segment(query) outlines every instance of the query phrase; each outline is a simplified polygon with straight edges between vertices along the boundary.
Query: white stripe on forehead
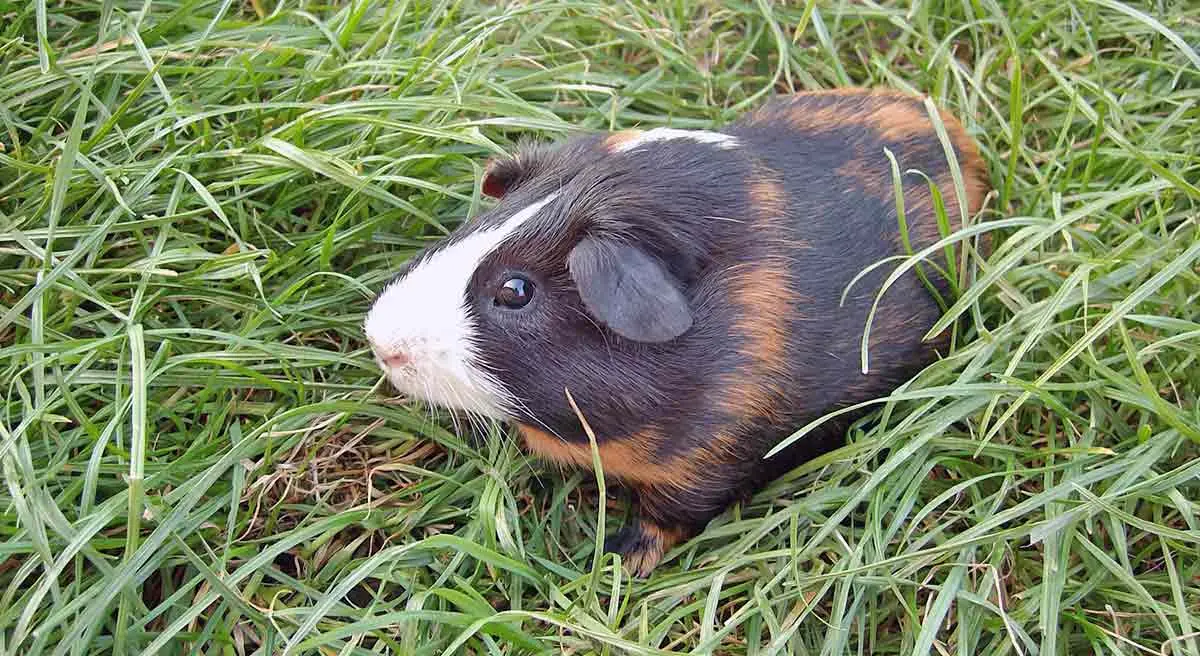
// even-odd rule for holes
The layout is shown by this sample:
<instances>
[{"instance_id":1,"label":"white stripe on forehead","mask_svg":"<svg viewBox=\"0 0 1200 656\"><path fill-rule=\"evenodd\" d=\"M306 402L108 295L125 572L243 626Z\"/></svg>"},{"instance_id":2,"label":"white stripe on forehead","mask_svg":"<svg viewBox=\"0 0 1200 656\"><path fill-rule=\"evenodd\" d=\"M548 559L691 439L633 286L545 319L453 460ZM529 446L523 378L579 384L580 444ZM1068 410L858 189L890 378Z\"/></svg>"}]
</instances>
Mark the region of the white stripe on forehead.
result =
<instances>
[{"instance_id":1,"label":"white stripe on forehead","mask_svg":"<svg viewBox=\"0 0 1200 656\"><path fill-rule=\"evenodd\" d=\"M628 139L617 144L613 150L617 152L624 152L648 143L678 139L685 139L700 143L712 144L722 149L731 149L738 146L738 142L735 137L717 132L700 130L688 130L660 127L639 133Z\"/></svg>"},{"instance_id":2,"label":"white stripe on forehead","mask_svg":"<svg viewBox=\"0 0 1200 656\"><path fill-rule=\"evenodd\" d=\"M466 410L497 419L508 417L512 394L478 365L478 327L468 313L468 285L479 264L509 236L537 214L544 206L558 196L557 192L524 208L496 226L477 230L433 252L404 276L390 285L380 295L366 317L365 331L377 353L404 352L412 362L408 368L387 371L391 381L399 390L437 405Z\"/></svg>"}]
</instances>

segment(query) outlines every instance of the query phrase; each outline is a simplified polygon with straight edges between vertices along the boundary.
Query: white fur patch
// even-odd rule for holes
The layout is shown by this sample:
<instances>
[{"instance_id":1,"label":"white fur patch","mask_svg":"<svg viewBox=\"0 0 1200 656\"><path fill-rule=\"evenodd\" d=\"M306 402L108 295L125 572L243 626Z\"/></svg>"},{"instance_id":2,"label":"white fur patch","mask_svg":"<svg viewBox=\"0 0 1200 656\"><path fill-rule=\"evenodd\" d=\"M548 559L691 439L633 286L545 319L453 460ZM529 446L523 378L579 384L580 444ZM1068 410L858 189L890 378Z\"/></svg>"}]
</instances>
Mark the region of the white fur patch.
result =
<instances>
[{"instance_id":1,"label":"white fur patch","mask_svg":"<svg viewBox=\"0 0 1200 656\"><path fill-rule=\"evenodd\" d=\"M614 149L617 152L624 152L648 143L678 139L686 139L701 143L712 144L722 149L729 149L736 148L739 144L735 137L717 132L700 130L687 130L661 127L651 129L640 133L616 145Z\"/></svg>"},{"instance_id":2,"label":"white fur patch","mask_svg":"<svg viewBox=\"0 0 1200 656\"><path fill-rule=\"evenodd\" d=\"M364 328L378 363L397 390L436 405L463 410L496 419L503 419L510 415L512 396L500 383L478 366L478 328L467 313L467 287L478 265L510 234L558 195L551 195L521 210L498 226L476 231L434 253L404 276L384 289L366 317ZM409 357L408 365L393 368L384 361L388 355L400 351Z\"/></svg>"}]
</instances>

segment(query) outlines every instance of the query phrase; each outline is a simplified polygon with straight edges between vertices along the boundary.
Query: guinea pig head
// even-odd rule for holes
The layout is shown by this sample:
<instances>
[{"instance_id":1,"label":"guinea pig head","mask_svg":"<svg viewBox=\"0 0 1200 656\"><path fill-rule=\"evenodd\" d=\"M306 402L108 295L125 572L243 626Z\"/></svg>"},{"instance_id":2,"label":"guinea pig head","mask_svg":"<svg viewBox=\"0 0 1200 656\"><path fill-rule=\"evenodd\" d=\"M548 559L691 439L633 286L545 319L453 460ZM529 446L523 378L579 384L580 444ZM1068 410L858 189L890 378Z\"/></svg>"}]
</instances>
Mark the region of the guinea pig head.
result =
<instances>
[{"instance_id":1,"label":"guinea pig head","mask_svg":"<svg viewBox=\"0 0 1200 656\"><path fill-rule=\"evenodd\" d=\"M668 400L671 381L687 373L672 352L686 348L697 319L688 287L707 257L706 234L685 217L696 216L712 199L697 198L693 208L668 191L689 178L686 146L665 161L626 156L602 136L584 136L556 146L526 146L515 156L491 163L483 179L482 191L500 201L493 209L463 224L451 235L414 257L377 297L366 318L365 331L379 365L397 390L427 402L495 419L516 420L566 439L585 439L563 390L569 390L598 432L629 433L645 423L645 417ZM711 150L713 146L693 141L691 145Z\"/></svg>"}]
</instances>

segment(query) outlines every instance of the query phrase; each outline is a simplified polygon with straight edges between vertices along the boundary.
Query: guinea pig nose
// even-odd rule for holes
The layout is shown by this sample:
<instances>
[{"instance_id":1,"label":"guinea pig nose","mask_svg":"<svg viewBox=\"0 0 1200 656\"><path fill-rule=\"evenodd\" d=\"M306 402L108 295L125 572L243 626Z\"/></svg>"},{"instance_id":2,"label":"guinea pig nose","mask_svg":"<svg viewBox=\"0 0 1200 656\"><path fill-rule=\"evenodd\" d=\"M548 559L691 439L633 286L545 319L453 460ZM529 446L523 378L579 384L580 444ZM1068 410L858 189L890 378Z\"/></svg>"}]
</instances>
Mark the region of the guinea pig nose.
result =
<instances>
[{"instance_id":1,"label":"guinea pig nose","mask_svg":"<svg viewBox=\"0 0 1200 656\"><path fill-rule=\"evenodd\" d=\"M381 364L394 368L402 367L408 365L412 360L411 356L402 346L398 345L387 347L380 345L373 340L369 340L371 348Z\"/></svg>"},{"instance_id":2,"label":"guinea pig nose","mask_svg":"<svg viewBox=\"0 0 1200 656\"><path fill-rule=\"evenodd\" d=\"M385 350L380 352L380 357L383 362L390 367L397 368L405 366L411 362L411 358L409 354L403 350L398 349Z\"/></svg>"}]
</instances>

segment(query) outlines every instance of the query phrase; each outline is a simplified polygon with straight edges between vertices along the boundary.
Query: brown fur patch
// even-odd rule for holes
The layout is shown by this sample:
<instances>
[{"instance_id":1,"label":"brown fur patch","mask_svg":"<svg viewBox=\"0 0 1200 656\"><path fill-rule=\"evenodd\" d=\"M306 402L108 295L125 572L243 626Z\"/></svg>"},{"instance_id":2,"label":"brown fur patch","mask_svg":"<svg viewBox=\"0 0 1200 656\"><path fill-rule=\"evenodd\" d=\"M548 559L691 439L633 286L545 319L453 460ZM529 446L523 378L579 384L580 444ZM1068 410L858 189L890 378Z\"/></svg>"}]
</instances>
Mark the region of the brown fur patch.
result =
<instances>
[{"instance_id":1,"label":"brown fur patch","mask_svg":"<svg viewBox=\"0 0 1200 656\"><path fill-rule=\"evenodd\" d=\"M923 97L896 90L849 87L794 93L791 101L769 106L751 115L752 123L785 120L800 131L822 132L834 127L856 125L872 131L880 139L893 141L914 138L938 139L933 124L923 105ZM939 106L938 112L957 155L963 175L968 217L978 212L988 191L987 170L975 144L957 117ZM876 152L868 159L861 154L838 169L839 175L855 181L858 186L881 198L892 198L891 178L885 160L875 161ZM946 202L949 217L958 217L958 208L952 178L947 175L934 177ZM915 213L923 209L933 210L926 188L906 195L906 214L911 205ZM937 238L935 224L933 234L921 236Z\"/></svg>"},{"instance_id":2,"label":"brown fur patch","mask_svg":"<svg viewBox=\"0 0 1200 656\"><path fill-rule=\"evenodd\" d=\"M638 525L643 537L637 547L622 554L622 562L628 570L643 578L649 577L666 552L679 543L683 537L683 533L681 529L665 527L643 520Z\"/></svg>"},{"instance_id":3,"label":"brown fur patch","mask_svg":"<svg viewBox=\"0 0 1200 656\"><path fill-rule=\"evenodd\" d=\"M684 488L695 484L699 478L695 464L684 458L662 459L657 453L665 438L661 433L649 429L631 436L597 441L597 447L605 475L637 484L668 488ZM591 470L593 461L590 444L569 442L527 425L519 424L518 428L529 450L538 455L559 464Z\"/></svg>"},{"instance_id":4,"label":"brown fur patch","mask_svg":"<svg viewBox=\"0 0 1200 656\"><path fill-rule=\"evenodd\" d=\"M787 202L786 191L770 172L759 170L756 174L757 179L750 184L749 195L755 211L755 222L773 228L779 224L780 220L786 216L786 206Z\"/></svg>"},{"instance_id":5,"label":"brown fur patch","mask_svg":"<svg viewBox=\"0 0 1200 656\"><path fill-rule=\"evenodd\" d=\"M773 415L775 402L771 381L786 372L787 364L788 313L780 310L792 306L791 280L786 268L786 262L776 257L759 262L738 265L728 270L728 295L742 307L733 330L742 340L737 349L753 363L750 370L738 370L727 382L723 404L726 410L742 418L766 417Z\"/></svg>"},{"instance_id":6,"label":"brown fur patch","mask_svg":"<svg viewBox=\"0 0 1200 656\"><path fill-rule=\"evenodd\" d=\"M875 158L866 158L859 148L854 158L850 159L836 170L838 178L846 181L846 186L860 190L884 201L892 201L894 194L890 170L886 159L880 152ZM908 212L909 200L907 195L905 201L906 215Z\"/></svg>"},{"instance_id":7,"label":"brown fur patch","mask_svg":"<svg viewBox=\"0 0 1200 656\"><path fill-rule=\"evenodd\" d=\"M641 130L633 129L626 129L610 134L604 141L604 147L610 151L614 151L622 144L636 137L641 134Z\"/></svg>"},{"instance_id":8,"label":"brown fur patch","mask_svg":"<svg viewBox=\"0 0 1200 656\"><path fill-rule=\"evenodd\" d=\"M872 129L882 138L896 140L932 133L932 125L922 105L923 97L896 90L848 87L835 89L798 92L780 102L767 106L749 115L752 122L775 121L783 119L799 130L821 132L830 127L843 127L847 125L857 125ZM954 118L943 111L941 119L949 124ZM955 140L955 146L961 145Z\"/></svg>"},{"instance_id":9,"label":"brown fur patch","mask_svg":"<svg viewBox=\"0 0 1200 656\"><path fill-rule=\"evenodd\" d=\"M796 102L783 104L788 110L787 120L799 129L821 131L833 125L855 124L873 130L878 137L885 140L924 139L939 141L933 123L921 103L921 97L898 91L885 89L847 88L796 94ZM940 106L938 111L956 155L963 178L967 217L980 211L989 188L987 167L974 143L959 120ZM859 153L840 167L836 173L855 187L888 202L894 198L893 183L887 161L878 153ZM909 184L904 197L906 219L910 227L910 239L915 251L942 238L935 218L932 198L926 184ZM940 190L952 229L961 228L959 204L953 179L948 170L932 177ZM803 96L855 99L853 103L826 102L815 111L809 111Z\"/></svg>"},{"instance_id":10,"label":"brown fur patch","mask_svg":"<svg viewBox=\"0 0 1200 656\"><path fill-rule=\"evenodd\" d=\"M932 197L927 185L923 183L905 193L905 208L906 220L911 230L910 237L915 250L934 243L942 238L935 214ZM989 188L986 166L973 145L966 149L959 148L956 155L963 182L966 207L965 215L968 219L980 211ZM947 170L933 177L942 197L947 217L952 231L963 228L960 210L960 201L954 181L947 164Z\"/></svg>"},{"instance_id":11,"label":"brown fur patch","mask_svg":"<svg viewBox=\"0 0 1200 656\"><path fill-rule=\"evenodd\" d=\"M989 188L987 167L980 154L977 146L958 119L939 106L938 111L954 150L963 181L966 206L966 216L970 217L980 211ZM959 201L948 161L945 173L933 177L940 190L946 209L948 218L953 226L960 221ZM931 234L925 235L931 242L941 238L934 220ZM930 133L929 138L938 139L931 123L927 120ZM927 187L923 187L922 194L928 195ZM932 200L930 199L930 210L932 213Z\"/></svg>"},{"instance_id":12,"label":"brown fur patch","mask_svg":"<svg viewBox=\"0 0 1200 656\"><path fill-rule=\"evenodd\" d=\"M723 430L713 435L710 440L696 455L696 459L708 466L718 466L722 464L740 460L746 451L744 446L736 433ZM726 397L726 402L732 404L737 398ZM734 408L734 412L745 408ZM738 412L739 415L744 413Z\"/></svg>"},{"instance_id":13,"label":"brown fur patch","mask_svg":"<svg viewBox=\"0 0 1200 656\"><path fill-rule=\"evenodd\" d=\"M783 255L768 255L756 261L737 265L727 270L728 296L741 306L733 331L742 340L737 349L752 362L748 370L739 370L727 380L720 403L723 409L740 420L776 419L779 391L776 382L788 372L789 308L796 307L796 296L786 254L798 244L784 244L785 234L779 222L785 217L786 192L769 172L760 170L750 188L750 199L755 211L750 223L753 230L773 252L783 251Z\"/></svg>"},{"instance_id":14,"label":"brown fur patch","mask_svg":"<svg viewBox=\"0 0 1200 656\"><path fill-rule=\"evenodd\" d=\"M979 212L990 189L987 167L975 146L968 141L968 147L958 147L959 166L963 179L964 190L966 198L966 213L969 217ZM958 216L957 194L955 190L953 178L948 171L935 179L946 201L949 216L953 218ZM950 209L955 210L951 214Z\"/></svg>"}]
</instances>

